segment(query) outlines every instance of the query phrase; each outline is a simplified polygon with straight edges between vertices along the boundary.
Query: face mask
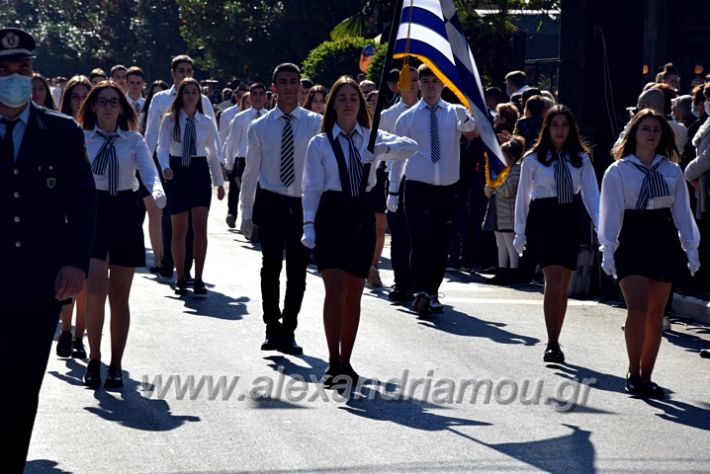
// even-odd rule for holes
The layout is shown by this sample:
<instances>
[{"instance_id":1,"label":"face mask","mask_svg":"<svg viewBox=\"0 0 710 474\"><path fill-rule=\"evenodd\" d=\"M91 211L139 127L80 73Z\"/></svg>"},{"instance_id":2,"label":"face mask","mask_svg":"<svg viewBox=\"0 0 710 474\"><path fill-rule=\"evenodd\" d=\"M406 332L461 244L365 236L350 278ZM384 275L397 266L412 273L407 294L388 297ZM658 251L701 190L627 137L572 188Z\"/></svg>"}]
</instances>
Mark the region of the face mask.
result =
<instances>
[{"instance_id":1,"label":"face mask","mask_svg":"<svg viewBox=\"0 0 710 474\"><path fill-rule=\"evenodd\" d=\"M31 77L18 74L12 74L12 75L0 77L0 102L9 107L14 108L18 108L25 104L30 99L32 92L32 88Z\"/></svg>"},{"instance_id":2,"label":"face mask","mask_svg":"<svg viewBox=\"0 0 710 474\"><path fill-rule=\"evenodd\" d=\"M706 115L710 115L710 100L706 100L704 104L704 108Z\"/></svg>"}]
</instances>

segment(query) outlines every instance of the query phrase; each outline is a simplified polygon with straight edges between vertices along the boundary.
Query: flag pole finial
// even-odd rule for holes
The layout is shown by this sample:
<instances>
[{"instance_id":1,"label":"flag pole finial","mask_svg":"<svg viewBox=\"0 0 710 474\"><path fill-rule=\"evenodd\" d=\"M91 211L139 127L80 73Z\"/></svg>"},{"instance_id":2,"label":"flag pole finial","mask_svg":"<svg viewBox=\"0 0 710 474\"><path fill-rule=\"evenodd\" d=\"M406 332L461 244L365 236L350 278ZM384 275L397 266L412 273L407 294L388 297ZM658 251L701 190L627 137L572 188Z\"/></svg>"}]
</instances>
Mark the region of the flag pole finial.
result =
<instances>
[{"instance_id":1,"label":"flag pole finial","mask_svg":"<svg viewBox=\"0 0 710 474\"><path fill-rule=\"evenodd\" d=\"M413 7L414 0L410 0L408 24L407 36L405 44L403 63L399 78L399 89L404 90L409 89L411 83L410 62L410 58L409 54L411 50L410 48Z\"/></svg>"}]
</instances>

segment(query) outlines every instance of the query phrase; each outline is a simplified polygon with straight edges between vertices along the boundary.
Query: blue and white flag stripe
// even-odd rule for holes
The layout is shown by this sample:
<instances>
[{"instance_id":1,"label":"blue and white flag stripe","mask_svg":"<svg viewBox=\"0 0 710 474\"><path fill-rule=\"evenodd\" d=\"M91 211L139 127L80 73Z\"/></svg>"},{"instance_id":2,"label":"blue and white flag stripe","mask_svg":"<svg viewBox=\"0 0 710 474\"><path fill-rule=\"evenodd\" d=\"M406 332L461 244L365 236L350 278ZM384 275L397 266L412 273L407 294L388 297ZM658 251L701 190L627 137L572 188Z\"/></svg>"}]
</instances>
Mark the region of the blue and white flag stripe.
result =
<instances>
[{"instance_id":1,"label":"blue and white flag stripe","mask_svg":"<svg viewBox=\"0 0 710 474\"><path fill-rule=\"evenodd\" d=\"M459 20L452 0L405 0L400 19L400 24L394 50L394 58L412 56L429 65L442 82L450 89L473 114L482 140L487 150L487 184L494 186L501 183L505 174L506 164L497 138L489 120L481 82L477 67Z\"/></svg>"}]
</instances>

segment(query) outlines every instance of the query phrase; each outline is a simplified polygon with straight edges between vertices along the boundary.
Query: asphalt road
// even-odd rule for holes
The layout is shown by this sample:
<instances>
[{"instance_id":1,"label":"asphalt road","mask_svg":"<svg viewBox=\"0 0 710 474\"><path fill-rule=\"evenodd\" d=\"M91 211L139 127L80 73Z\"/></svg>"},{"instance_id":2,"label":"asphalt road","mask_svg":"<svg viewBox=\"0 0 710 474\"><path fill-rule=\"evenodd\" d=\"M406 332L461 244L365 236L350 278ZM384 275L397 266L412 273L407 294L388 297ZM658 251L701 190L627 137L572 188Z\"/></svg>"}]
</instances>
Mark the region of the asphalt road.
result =
<instances>
[{"instance_id":1,"label":"asphalt road","mask_svg":"<svg viewBox=\"0 0 710 474\"><path fill-rule=\"evenodd\" d=\"M136 274L131 298L132 322L124 363L126 386L120 391L88 390L81 383L85 362L51 356L44 384L26 473L293 472L559 472L710 472L710 361L697 356L699 347L710 347L710 329L690 320L677 319L662 344L654 379L671 393L665 401L634 400L622 393L627 359L622 330L625 310L590 301L571 300L561 340L568 364L547 367L542 361L545 339L540 287L509 289L484 284L477 275L449 274L441 290L446 312L423 321L403 307L390 304L383 293L366 290L362 300L362 320L352 364L366 381L348 398L321 389L317 381L326 366L327 353L321 320L323 288L315 268L311 268L297 337L306 354L296 357L258 350L263 339L259 284L260 253L224 224L225 203L214 201L210 221L208 258L205 279L211 294L206 301L174 297L171 289L143 270ZM103 349L105 376L110 350L107 319ZM383 270L383 281L392 284L392 272Z\"/></svg>"}]
</instances>

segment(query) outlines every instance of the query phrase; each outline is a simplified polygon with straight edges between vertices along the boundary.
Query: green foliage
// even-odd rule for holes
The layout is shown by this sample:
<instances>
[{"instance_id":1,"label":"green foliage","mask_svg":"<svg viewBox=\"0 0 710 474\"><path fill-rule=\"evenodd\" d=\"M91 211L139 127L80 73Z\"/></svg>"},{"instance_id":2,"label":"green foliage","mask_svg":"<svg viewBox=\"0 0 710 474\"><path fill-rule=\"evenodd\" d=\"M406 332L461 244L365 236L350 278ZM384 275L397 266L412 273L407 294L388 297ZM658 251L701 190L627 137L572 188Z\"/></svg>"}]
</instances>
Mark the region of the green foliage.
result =
<instances>
[{"instance_id":1,"label":"green foliage","mask_svg":"<svg viewBox=\"0 0 710 474\"><path fill-rule=\"evenodd\" d=\"M309 53L303 64L303 74L310 78L316 83L324 85L328 88L342 75L349 75L356 76L359 72L359 61L362 50L368 44L374 44L373 40L366 40L362 38L345 38L340 40L323 42Z\"/></svg>"}]
</instances>

